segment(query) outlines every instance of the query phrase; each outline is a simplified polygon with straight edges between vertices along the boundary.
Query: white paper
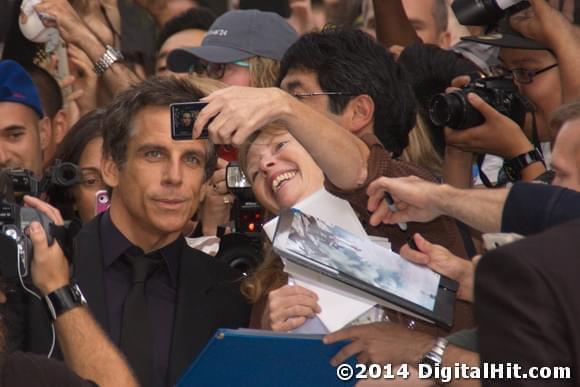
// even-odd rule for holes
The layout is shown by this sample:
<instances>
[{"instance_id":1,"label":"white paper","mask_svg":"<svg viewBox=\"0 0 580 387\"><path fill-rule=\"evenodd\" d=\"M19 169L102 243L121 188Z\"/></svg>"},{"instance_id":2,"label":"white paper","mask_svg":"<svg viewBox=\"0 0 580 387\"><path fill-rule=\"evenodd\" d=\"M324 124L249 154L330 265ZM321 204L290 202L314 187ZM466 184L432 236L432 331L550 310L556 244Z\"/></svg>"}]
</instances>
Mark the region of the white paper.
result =
<instances>
[{"instance_id":1,"label":"white paper","mask_svg":"<svg viewBox=\"0 0 580 387\"><path fill-rule=\"evenodd\" d=\"M312 215L324 220L329 223L337 225L355 235L363 237L368 237L356 214L348 202L331 194L323 188L315 193L293 206L293 208L296 208L307 214ZM277 217L264 224L263 228L270 240L273 240L279 218Z\"/></svg>"},{"instance_id":2,"label":"white paper","mask_svg":"<svg viewBox=\"0 0 580 387\"><path fill-rule=\"evenodd\" d=\"M375 305L375 304L342 290L326 286L316 281L309 280L305 277L295 278L295 283L316 293L319 297L319 304L322 310L318 317L330 332L339 329L357 318ZM356 214L348 202L329 193L326 189L322 189L293 206L306 213L317 217L334 224L338 225L351 233L361 237L368 237ZM262 226L269 238L273 240L278 220L278 216ZM382 238L384 242L388 243L387 238Z\"/></svg>"}]
</instances>

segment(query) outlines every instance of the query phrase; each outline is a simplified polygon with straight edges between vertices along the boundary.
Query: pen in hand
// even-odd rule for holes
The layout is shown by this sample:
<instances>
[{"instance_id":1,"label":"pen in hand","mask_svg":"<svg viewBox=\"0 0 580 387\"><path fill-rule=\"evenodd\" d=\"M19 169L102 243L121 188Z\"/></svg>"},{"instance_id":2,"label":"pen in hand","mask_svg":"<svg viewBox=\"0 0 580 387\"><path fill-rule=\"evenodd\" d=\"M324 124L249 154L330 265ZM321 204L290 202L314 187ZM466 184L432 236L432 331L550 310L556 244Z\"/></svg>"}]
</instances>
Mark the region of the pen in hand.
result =
<instances>
[{"instance_id":1,"label":"pen in hand","mask_svg":"<svg viewBox=\"0 0 580 387\"><path fill-rule=\"evenodd\" d=\"M387 204L390 211L394 213L398 211L396 207L393 199L389 192L384 192L384 198ZM401 223L398 223L399 228L403 231L407 231L407 224L403 222L399 222Z\"/></svg>"}]
</instances>

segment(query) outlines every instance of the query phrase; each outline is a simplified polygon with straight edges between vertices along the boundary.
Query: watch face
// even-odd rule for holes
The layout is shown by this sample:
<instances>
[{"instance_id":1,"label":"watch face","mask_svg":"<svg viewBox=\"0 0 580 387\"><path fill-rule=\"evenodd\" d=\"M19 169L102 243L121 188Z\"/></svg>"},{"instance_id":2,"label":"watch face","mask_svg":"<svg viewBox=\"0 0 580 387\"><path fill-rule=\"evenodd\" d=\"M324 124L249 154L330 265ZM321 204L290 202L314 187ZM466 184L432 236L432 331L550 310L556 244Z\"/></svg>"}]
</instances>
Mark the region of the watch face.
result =
<instances>
[{"instance_id":1,"label":"watch face","mask_svg":"<svg viewBox=\"0 0 580 387\"><path fill-rule=\"evenodd\" d=\"M79 287L76 283L75 285L71 287L71 291L75 302L79 302L84 305L85 304L87 303L86 300Z\"/></svg>"}]
</instances>

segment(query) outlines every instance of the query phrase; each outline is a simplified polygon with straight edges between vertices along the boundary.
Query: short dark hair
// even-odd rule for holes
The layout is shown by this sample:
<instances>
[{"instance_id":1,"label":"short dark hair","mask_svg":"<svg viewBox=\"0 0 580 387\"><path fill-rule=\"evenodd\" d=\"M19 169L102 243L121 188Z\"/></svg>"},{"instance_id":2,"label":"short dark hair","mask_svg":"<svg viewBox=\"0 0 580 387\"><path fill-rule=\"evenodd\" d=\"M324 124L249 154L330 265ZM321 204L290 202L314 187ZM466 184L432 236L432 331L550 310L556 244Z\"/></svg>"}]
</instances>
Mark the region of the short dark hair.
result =
<instances>
[{"instance_id":1,"label":"short dark hair","mask_svg":"<svg viewBox=\"0 0 580 387\"><path fill-rule=\"evenodd\" d=\"M152 77L134 85L117 95L113 101L106 109L106 113L103 122L103 155L106 159L110 156L120 169L126 160L126 155L134 117L141 109L150 106L168 106L173 103L197 101L205 95L188 80L174 77ZM206 156L205 179L211 177L216 166L217 158L213 144L208 141Z\"/></svg>"},{"instance_id":2,"label":"short dark hair","mask_svg":"<svg viewBox=\"0 0 580 387\"><path fill-rule=\"evenodd\" d=\"M322 31L306 34L290 47L282 60L278 84L291 69L302 69L306 71L314 71L317 75L318 81L323 91L336 91L347 92L353 95L369 95L375 103L374 119L374 132L386 149L393 153L395 157L400 155L409 143L408 135L416 121L415 103L412 90L402 70L387 51L364 32L348 28L327 28ZM329 95L330 109L335 115L342 113L353 96Z\"/></svg>"},{"instance_id":3,"label":"short dark hair","mask_svg":"<svg viewBox=\"0 0 580 387\"><path fill-rule=\"evenodd\" d=\"M448 28L448 16L449 18L448 9L448 5L446 0L434 0L432 11L432 15L434 19L435 25L438 33L446 32Z\"/></svg>"},{"instance_id":4,"label":"short dark hair","mask_svg":"<svg viewBox=\"0 0 580 387\"><path fill-rule=\"evenodd\" d=\"M167 39L173 35L179 32L190 29L197 29L207 31L216 19L216 16L213 11L208 8L202 7L194 7L170 19L161 29L158 35L157 42L157 52Z\"/></svg>"},{"instance_id":5,"label":"short dark hair","mask_svg":"<svg viewBox=\"0 0 580 387\"><path fill-rule=\"evenodd\" d=\"M45 114L52 119L63 107L64 100L60 86L54 77L46 70L34 64L27 64L25 69L31 77L38 90L42 108Z\"/></svg>"}]
</instances>

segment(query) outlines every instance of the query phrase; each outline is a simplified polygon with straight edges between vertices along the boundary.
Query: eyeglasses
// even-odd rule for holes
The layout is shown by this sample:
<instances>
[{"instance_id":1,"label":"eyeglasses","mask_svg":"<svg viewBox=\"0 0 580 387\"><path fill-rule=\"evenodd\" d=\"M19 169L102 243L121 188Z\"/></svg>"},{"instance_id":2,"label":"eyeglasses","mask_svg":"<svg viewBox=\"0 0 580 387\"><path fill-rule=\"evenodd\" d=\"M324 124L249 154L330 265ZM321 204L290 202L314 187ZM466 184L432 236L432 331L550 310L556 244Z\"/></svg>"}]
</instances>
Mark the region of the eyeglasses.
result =
<instances>
[{"instance_id":1,"label":"eyeglasses","mask_svg":"<svg viewBox=\"0 0 580 387\"><path fill-rule=\"evenodd\" d=\"M354 96L355 94L356 93L347 92L327 91L328 92L322 91L320 92L316 92L296 93L291 93L292 96L299 99L307 97L317 96L324 95L337 95Z\"/></svg>"},{"instance_id":2,"label":"eyeglasses","mask_svg":"<svg viewBox=\"0 0 580 387\"><path fill-rule=\"evenodd\" d=\"M232 64L240 67L247 68L251 67L249 61L237 61L230 63L214 63L201 60L198 60L190 67L189 72L192 73L194 72L199 75L206 75L210 78L215 79L221 79L224 75L228 64Z\"/></svg>"},{"instance_id":3,"label":"eyeglasses","mask_svg":"<svg viewBox=\"0 0 580 387\"><path fill-rule=\"evenodd\" d=\"M551 69L559 65L556 63L541 69L537 70L529 70L521 68L511 69L507 69L502 66L494 66L492 71L495 75L499 75L503 76L507 75L511 75L516 82L522 84L528 84L532 83L534 78L538 75Z\"/></svg>"}]
</instances>

